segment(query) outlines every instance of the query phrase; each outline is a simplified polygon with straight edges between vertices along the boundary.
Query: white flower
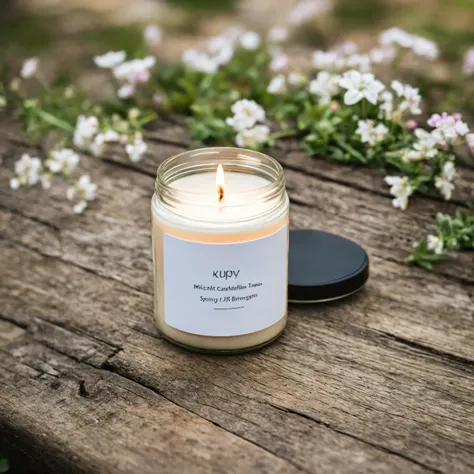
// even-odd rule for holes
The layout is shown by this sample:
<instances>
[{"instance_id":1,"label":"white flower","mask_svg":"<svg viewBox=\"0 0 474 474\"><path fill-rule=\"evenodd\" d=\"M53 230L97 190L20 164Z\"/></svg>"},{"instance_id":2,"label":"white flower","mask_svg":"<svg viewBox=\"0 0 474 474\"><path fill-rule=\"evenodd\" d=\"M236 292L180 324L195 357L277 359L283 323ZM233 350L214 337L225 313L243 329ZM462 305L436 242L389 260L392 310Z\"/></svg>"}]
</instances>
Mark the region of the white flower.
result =
<instances>
[{"instance_id":1,"label":"white flower","mask_svg":"<svg viewBox=\"0 0 474 474\"><path fill-rule=\"evenodd\" d=\"M23 79L27 79L30 78L36 74L37 69L39 61L38 58L29 58L24 62L21 70L20 75Z\"/></svg>"},{"instance_id":2,"label":"white flower","mask_svg":"<svg viewBox=\"0 0 474 474\"><path fill-rule=\"evenodd\" d=\"M450 200L452 195L452 191L454 190L454 184L451 182L442 177L436 177L435 180L435 186L440 192L446 200Z\"/></svg>"},{"instance_id":3,"label":"white flower","mask_svg":"<svg viewBox=\"0 0 474 474\"><path fill-rule=\"evenodd\" d=\"M393 80L391 86L402 100L399 105L398 110L403 113L403 112L408 111L413 114L421 114L421 110L420 105L421 101L421 97L418 89L406 84L405 85L398 81Z\"/></svg>"},{"instance_id":4,"label":"white flower","mask_svg":"<svg viewBox=\"0 0 474 474\"><path fill-rule=\"evenodd\" d=\"M103 55L99 55L94 57L94 61L96 65L100 68L108 69L112 69L120 64L124 61L126 57L126 53L123 51L109 51Z\"/></svg>"},{"instance_id":5,"label":"white flower","mask_svg":"<svg viewBox=\"0 0 474 474\"><path fill-rule=\"evenodd\" d=\"M60 173L58 172L68 173L72 172L76 167L79 162L79 155L71 149L67 148L62 149L53 151L51 154L50 158L46 163L47 166L52 173Z\"/></svg>"},{"instance_id":6,"label":"white flower","mask_svg":"<svg viewBox=\"0 0 474 474\"><path fill-rule=\"evenodd\" d=\"M89 175L82 175L79 179L74 186L69 187L67 191L67 199L72 200L76 197L78 197L80 201L87 201L94 200L96 196L97 184L91 183Z\"/></svg>"},{"instance_id":7,"label":"white flower","mask_svg":"<svg viewBox=\"0 0 474 474\"><path fill-rule=\"evenodd\" d=\"M12 178L10 181L10 188L14 190L18 189L21 185L21 184L18 178Z\"/></svg>"},{"instance_id":8,"label":"white flower","mask_svg":"<svg viewBox=\"0 0 474 474\"><path fill-rule=\"evenodd\" d=\"M154 57L148 56L142 59L136 59L125 62L113 68L113 73L116 79L131 84L135 84L147 82L150 78L150 74L149 70L154 66L156 61Z\"/></svg>"},{"instance_id":9,"label":"white flower","mask_svg":"<svg viewBox=\"0 0 474 474\"><path fill-rule=\"evenodd\" d=\"M313 17L320 14L327 12L332 6L332 2L329 0L301 0L296 6L291 9L288 15L289 22L293 24L300 24L305 22L309 20Z\"/></svg>"},{"instance_id":10,"label":"white flower","mask_svg":"<svg viewBox=\"0 0 474 474\"><path fill-rule=\"evenodd\" d=\"M267 92L271 94L281 94L285 92L286 88L286 79L284 75L280 74L271 79L271 80L267 88Z\"/></svg>"},{"instance_id":11,"label":"white flower","mask_svg":"<svg viewBox=\"0 0 474 474\"><path fill-rule=\"evenodd\" d=\"M230 38L226 36L217 36L210 39L208 43L208 60L217 64L218 66L226 64L231 60L234 54L234 41Z\"/></svg>"},{"instance_id":12,"label":"white flower","mask_svg":"<svg viewBox=\"0 0 474 474\"><path fill-rule=\"evenodd\" d=\"M213 74L217 71L219 67L219 63L215 60L211 58L208 54L194 49L187 49L183 54L182 59L183 63L189 68L200 72Z\"/></svg>"},{"instance_id":13,"label":"white flower","mask_svg":"<svg viewBox=\"0 0 474 474\"><path fill-rule=\"evenodd\" d=\"M133 143L126 145L126 151L129 156L129 158L132 162L136 162L140 161L144 153L147 151L148 147L142 139L140 135L135 137L135 138Z\"/></svg>"},{"instance_id":14,"label":"white flower","mask_svg":"<svg viewBox=\"0 0 474 474\"><path fill-rule=\"evenodd\" d=\"M423 158L432 158L438 154L438 148L437 150L438 140L432 134L422 129L417 128L414 133L418 139L418 140L413 146L414 149L420 153Z\"/></svg>"},{"instance_id":15,"label":"white flower","mask_svg":"<svg viewBox=\"0 0 474 474\"><path fill-rule=\"evenodd\" d=\"M236 143L239 147L256 148L260 145L268 141L269 133L270 131L268 126L264 125L257 125L253 127L253 128L241 131L237 134L236 139Z\"/></svg>"},{"instance_id":16,"label":"white flower","mask_svg":"<svg viewBox=\"0 0 474 474\"><path fill-rule=\"evenodd\" d=\"M104 142L118 142L120 139L120 134L117 132L111 129L107 129L103 134Z\"/></svg>"},{"instance_id":17,"label":"white flower","mask_svg":"<svg viewBox=\"0 0 474 474\"><path fill-rule=\"evenodd\" d=\"M32 157L28 154L23 154L20 159L21 160L16 161L14 166L16 177L10 183L11 188L14 189L18 188L21 185L26 185L31 186L37 184L40 180L40 175L42 168L41 159L34 157Z\"/></svg>"},{"instance_id":18,"label":"white flower","mask_svg":"<svg viewBox=\"0 0 474 474\"><path fill-rule=\"evenodd\" d=\"M427 247L428 249L433 251L434 253L439 255L442 254L443 250L443 242L439 237L432 235L428 235L427 238Z\"/></svg>"},{"instance_id":19,"label":"white flower","mask_svg":"<svg viewBox=\"0 0 474 474\"><path fill-rule=\"evenodd\" d=\"M455 166L453 162L448 162L444 164L441 175L435 178L435 187L439 190L446 200L451 199L452 193L454 189L454 185L452 182L456 174Z\"/></svg>"},{"instance_id":20,"label":"white flower","mask_svg":"<svg viewBox=\"0 0 474 474\"><path fill-rule=\"evenodd\" d=\"M226 123L231 126L237 131L240 131L251 128L257 123L265 120L265 110L253 100L243 99L234 103L231 108L234 116L226 119Z\"/></svg>"},{"instance_id":21,"label":"white flower","mask_svg":"<svg viewBox=\"0 0 474 474\"><path fill-rule=\"evenodd\" d=\"M365 54L354 54L346 58L346 67L357 69L361 72L369 72L371 69L371 61L369 55Z\"/></svg>"},{"instance_id":22,"label":"white flower","mask_svg":"<svg viewBox=\"0 0 474 474\"><path fill-rule=\"evenodd\" d=\"M73 206L73 212L76 214L81 214L87 207L87 202L84 200L82 200L77 203L77 204Z\"/></svg>"},{"instance_id":23,"label":"white flower","mask_svg":"<svg viewBox=\"0 0 474 474\"><path fill-rule=\"evenodd\" d=\"M413 36L413 42L412 49L414 53L418 55L426 58L432 60L437 58L439 53L437 45L432 41L422 37L418 36Z\"/></svg>"},{"instance_id":24,"label":"white flower","mask_svg":"<svg viewBox=\"0 0 474 474\"><path fill-rule=\"evenodd\" d=\"M369 53L370 58L373 63L378 64L389 62L393 61L395 59L397 51L394 47L388 46L387 47L373 48Z\"/></svg>"},{"instance_id":25,"label":"white flower","mask_svg":"<svg viewBox=\"0 0 474 474\"><path fill-rule=\"evenodd\" d=\"M307 78L305 74L301 72L292 72L288 74L288 78L287 79L289 84L295 86L299 86L303 84L307 81Z\"/></svg>"},{"instance_id":26,"label":"white flower","mask_svg":"<svg viewBox=\"0 0 474 474\"><path fill-rule=\"evenodd\" d=\"M272 71L279 71L283 69L287 66L288 62L288 58L286 54L282 53L279 54L274 56L269 66Z\"/></svg>"},{"instance_id":27,"label":"white flower","mask_svg":"<svg viewBox=\"0 0 474 474\"><path fill-rule=\"evenodd\" d=\"M5 97L1 96L0 97L0 109L4 108L7 104L7 101Z\"/></svg>"},{"instance_id":28,"label":"white flower","mask_svg":"<svg viewBox=\"0 0 474 474\"><path fill-rule=\"evenodd\" d=\"M445 111L442 115L434 114L428 121L429 126L436 127L432 134L438 141L439 144L453 143L460 137L467 135L469 132L469 128L467 124L461 120L460 114L448 115Z\"/></svg>"},{"instance_id":29,"label":"white flower","mask_svg":"<svg viewBox=\"0 0 474 474\"><path fill-rule=\"evenodd\" d=\"M397 27L393 27L381 33L380 38L380 44L384 46L394 45L395 44L401 46L405 48L412 48L414 40L412 35L401 29Z\"/></svg>"},{"instance_id":30,"label":"white flower","mask_svg":"<svg viewBox=\"0 0 474 474\"><path fill-rule=\"evenodd\" d=\"M158 26L154 25L149 25L145 27L144 32L144 38L146 43L150 46L158 44L161 40L161 30Z\"/></svg>"},{"instance_id":31,"label":"white flower","mask_svg":"<svg viewBox=\"0 0 474 474\"><path fill-rule=\"evenodd\" d=\"M119 98L129 98L134 95L135 91L135 86L132 84L124 84L118 89L117 94Z\"/></svg>"},{"instance_id":32,"label":"white flower","mask_svg":"<svg viewBox=\"0 0 474 474\"><path fill-rule=\"evenodd\" d=\"M465 53L463 63L463 73L468 76L473 75L474 75L474 48L471 48Z\"/></svg>"},{"instance_id":33,"label":"white flower","mask_svg":"<svg viewBox=\"0 0 474 474\"><path fill-rule=\"evenodd\" d=\"M471 133L466 135L466 140L469 147L474 154L474 133Z\"/></svg>"},{"instance_id":34,"label":"white flower","mask_svg":"<svg viewBox=\"0 0 474 474\"><path fill-rule=\"evenodd\" d=\"M97 132L99 123L97 117L93 116L87 117L83 115L79 115L77 121L73 139L74 145L80 149L86 149L90 144L94 136Z\"/></svg>"},{"instance_id":35,"label":"white flower","mask_svg":"<svg viewBox=\"0 0 474 474\"><path fill-rule=\"evenodd\" d=\"M358 50L358 44L353 41L344 41L336 46L334 49L337 52L345 56L348 56L357 54Z\"/></svg>"},{"instance_id":36,"label":"white flower","mask_svg":"<svg viewBox=\"0 0 474 474\"><path fill-rule=\"evenodd\" d=\"M253 50L257 49L259 47L260 43L260 36L255 32L251 31L247 31L240 36L239 40L241 45L244 49Z\"/></svg>"},{"instance_id":37,"label":"white flower","mask_svg":"<svg viewBox=\"0 0 474 474\"><path fill-rule=\"evenodd\" d=\"M381 93L380 97L383 103L379 106L380 114L379 113L380 118L384 118L389 121L392 117L393 109L393 95L390 91L385 91Z\"/></svg>"},{"instance_id":38,"label":"white flower","mask_svg":"<svg viewBox=\"0 0 474 474\"><path fill-rule=\"evenodd\" d=\"M319 69L332 69L336 68L339 64L340 59L341 59L339 54L335 52L331 51L326 52L324 51L314 51L312 58L313 65Z\"/></svg>"},{"instance_id":39,"label":"white flower","mask_svg":"<svg viewBox=\"0 0 474 474\"><path fill-rule=\"evenodd\" d=\"M361 141L370 145L374 145L379 142L383 140L388 134L389 130L384 124L380 123L376 125L373 120L358 120L358 127L355 132L361 137Z\"/></svg>"},{"instance_id":40,"label":"white flower","mask_svg":"<svg viewBox=\"0 0 474 474\"><path fill-rule=\"evenodd\" d=\"M98 133L95 137L91 144L89 145L88 149L92 154L92 155L96 157L100 157L103 153L105 146L105 137L103 133Z\"/></svg>"},{"instance_id":41,"label":"white flower","mask_svg":"<svg viewBox=\"0 0 474 474\"><path fill-rule=\"evenodd\" d=\"M41 175L40 179L42 187L45 190L47 190L51 188L52 175L48 173L46 174Z\"/></svg>"},{"instance_id":42,"label":"white flower","mask_svg":"<svg viewBox=\"0 0 474 474\"><path fill-rule=\"evenodd\" d=\"M396 198L392 200L392 204L395 208L399 208L402 210L406 210L408 202L408 199L414 191L412 186L410 184L407 176L402 177L396 176L387 176L383 179L390 187L390 193Z\"/></svg>"},{"instance_id":43,"label":"white flower","mask_svg":"<svg viewBox=\"0 0 474 474\"><path fill-rule=\"evenodd\" d=\"M453 180L456 174L456 171L455 166L453 162L448 162L444 164L442 173L444 178L449 181Z\"/></svg>"},{"instance_id":44,"label":"white flower","mask_svg":"<svg viewBox=\"0 0 474 474\"><path fill-rule=\"evenodd\" d=\"M344 72L344 74L339 82L340 87L347 89L347 91L344 96L344 101L346 105L352 105L357 103L364 98L374 105L377 103L379 94L385 87L380 81L376 80L373 74L367 73L363 74L354 70Z\"/></svg>"},{"instance_id":45,"label":"white flower","mask_svg":"<svg viewBox=\"0 0 474 474\"><path fill-rule=\"evenodd\" d=\"M323 104L329 104L333 96L337 94L339 90L339 82L341 78L339 75L334 75L326 71L320 71L317 76L316 79L312 80L309 85L309 89L310 93L314 94L320 97L320 102Z\"/></svg>"},{"instance_id":46,"label":"white flower","mask_svg":"<svg viewBox=\"0 0 474 474\"><path fill-rule=\"evenodd\" d=\"M288 30L285 28L277 26L275 26L270 29L267 36L269 41L274 42L280 43L286 41L288 38Z\"/></svg>"}]
</instances>

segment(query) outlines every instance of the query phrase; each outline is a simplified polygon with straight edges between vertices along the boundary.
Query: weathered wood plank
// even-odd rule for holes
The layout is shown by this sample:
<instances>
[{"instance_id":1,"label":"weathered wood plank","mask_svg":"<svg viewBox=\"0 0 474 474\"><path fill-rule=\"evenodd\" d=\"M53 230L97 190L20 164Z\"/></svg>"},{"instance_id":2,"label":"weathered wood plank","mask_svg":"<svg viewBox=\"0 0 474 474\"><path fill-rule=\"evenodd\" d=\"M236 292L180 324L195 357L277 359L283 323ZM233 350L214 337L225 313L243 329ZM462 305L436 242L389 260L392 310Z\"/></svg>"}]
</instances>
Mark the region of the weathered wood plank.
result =
<instances>
[{"instance_id":1,"label":"weathered wood plank","mask_svg":"<svg viewBox=\"0 0 474 474\"><path fill-rule=\"evenodd\" d=\"M435 350L474 361L472 314L473 294L469 287L436 275L379 258L372 254L372 276L368 284L363 300L355 299L351 304L350 313L337 306L321 306L326 318L333 315L339 320L356 324L419 344ZM71 231L58 231L49 226L0 209L0 232L4 237L27 246L45 255L57 257L111 278L116 278L114 273L110 273L94 263L95 260L103 261L107 260L107 246L94 251L94 255L89 255L87 248L74 248L70 241ZM114 270L127 285L134 288L134 274L118 264ZM301 207L296 207L292 213L292 221L302 228L309 219ZM148 294L152 293L151 261L143 264L148 267L147 275L142 277L146 283L143 288L137 288ZM423 294L430 295L430 298L421 298ZM61 247L69 251L66 253L61 252ZM133 239L132 235L127 234L126 238ZM111 267L110 262L102 266Z\"/></svg>"},{"instance_id":2,"label":"weathered wood plank","mask_svg":"<svg viewBox=\"0 0 474 474\"><path fill-rule=\"evenodd\" d=\"M311 207L311 220L305 226L336 232L354 239L371 251L401 262L412 249L413 244L421 235L435 231L434 215L440 210L453 213L456 207L452 204L439 202L419 196L405 212L393 210L389 199L377 196L333 182L314 177L292 170L286 170L289 196L295 204L300 203ZM82 169L96 178L100 187L99 192L104 208L102 215L92 216L94 236L79 236L81 241L100 238L103 242L113 240L117 243L109 251L117 250L113 261L121 261L126 268L132 265L129 256L136 263L140 247L148 249L142 238L140 245L128 246L130 240L121 232L148 232L149 205L145 197L150 198L154 188L153 182L157 165L167 157L181 149L169 146L163 149L153 146L142 162L132 165L119 149L107 156L107 160L119 163L129 168L121 169L88 157L82 159ZM70 204L64 200L65 188L60 186L52 189L48 196L43 196L40 190L34 189L13 193L0 190L1 202L9 208L18 210L31 217L38 216L44 221L58 227L75 219L70 212ZM472 270L474 258L472 253L455 253L451 263L439 266L440 273L474 282ZM8 146L8 141L4 146L4 164L13 167L14 155L18 156L17 146ZM119 234L111 234L113 220L120 218L122 229L116 229ZM0 169L0 179L8 179L11 173L8 169ZM122 212L123 208L136 203L136 209L131 213ZM106 266L110 264L109 260L96 261L97 265ZM150 176L133 173L133 169L148 172ZM143 282L137 274L136 281L143 289ZM97 209L95 202L91 207Z\"/></svg>"},{"instance_id":3,"label":"weathered wood plank","mask_svg":"<svg viewBox=\"0 0 474 474\"><path fill-rule=\"evenodd\" d=\"M310 457L311 449L319 438L308 435L308 427L326 425L332 430L363 441L437 472L465 472L474 467L468 453L474 446L474 433L470 428L473 422L474 371L472 366L421 351L352 324L346 319L336 317L360 303L363 309L367 293L354 297L350 305L337 304L321 307L291 308L289 329L281 340L260 353L234 358L222 358L192 355L175 348L155 336L152 314L152 297L50 257L43 257L25 248L5 243L1 256L14 268L23 270L9 272L6 286L0 294L8 318L15 321L18 315L31 312L54 323L63 322L66 328L98 336L107 343L123 349L106 361L106 367L153 389L181 406L273 452L280 453L280 449L296 464L312 472L326 472L318 469L320 457ZM42 282L48 273L47 287Z\"/></svg>"},{"instance_id":4,"label":"weathered wood plank","mask_svg":"<svg viewBox=\"0 0 474 474\"><path fill-rule=\"evenodd\" d=\"M104 473L174 473L191 472L202 473L241 472L294 473L302 471L290 463L228 432L176 405L155 392L115 374L79 363L24 336L0 345L0 369L2 373L2 383L0 389L0 424L5 434L13 439L34 459L36 471L83 473L99 472ZM58 337L63 343L75 341L63 335ZM26 440L34 440L30 446ZM18 328L14 325L10 333Z\"/></svg>"}]
</instances>

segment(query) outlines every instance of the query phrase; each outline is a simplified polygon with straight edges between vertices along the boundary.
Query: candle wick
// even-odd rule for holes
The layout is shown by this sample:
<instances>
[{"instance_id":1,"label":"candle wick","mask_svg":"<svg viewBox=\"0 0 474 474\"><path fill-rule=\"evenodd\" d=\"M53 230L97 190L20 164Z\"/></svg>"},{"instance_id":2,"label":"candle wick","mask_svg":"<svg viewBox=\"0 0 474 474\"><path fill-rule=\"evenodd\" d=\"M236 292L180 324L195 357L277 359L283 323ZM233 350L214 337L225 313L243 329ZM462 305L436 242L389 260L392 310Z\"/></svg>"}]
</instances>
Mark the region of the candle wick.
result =
<instances>
[{"instance_id":1,"label":"candle wick","mask_svg":"<svg viewBox=\"0 0 474 474\"><path fill-rule=\"evenodd\" d=\"M219 185L217 188L218 196L218 201L220 204L224 197L224 189L223 187Z\"/></svg>"}]
</instances>

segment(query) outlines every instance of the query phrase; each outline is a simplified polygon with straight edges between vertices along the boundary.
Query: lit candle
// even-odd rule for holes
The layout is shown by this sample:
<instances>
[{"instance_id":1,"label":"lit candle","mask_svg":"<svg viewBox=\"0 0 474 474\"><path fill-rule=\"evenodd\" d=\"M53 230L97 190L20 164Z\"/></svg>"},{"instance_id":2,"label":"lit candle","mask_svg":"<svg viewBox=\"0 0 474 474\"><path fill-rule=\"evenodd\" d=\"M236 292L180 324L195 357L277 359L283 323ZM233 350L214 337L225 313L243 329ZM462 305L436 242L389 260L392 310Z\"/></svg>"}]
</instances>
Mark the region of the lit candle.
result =
<instances>
[{"instance_id":1,"label":"lit candle","mask_svg":"<svg viewBox=\"0 0 474 474\"><path fill-rule=\"evenodd\" d=\"M273 159L258 152L234 148L209 148L186 152L166 160L158 169L155 193L152 200L154 277L155 281L155 316L158 329L168 340L191 349L215 352L238 352L263 346L276 338L285 328L287 316L288 216L289 204L282 167Z\"/></svg>"}]
</instances>

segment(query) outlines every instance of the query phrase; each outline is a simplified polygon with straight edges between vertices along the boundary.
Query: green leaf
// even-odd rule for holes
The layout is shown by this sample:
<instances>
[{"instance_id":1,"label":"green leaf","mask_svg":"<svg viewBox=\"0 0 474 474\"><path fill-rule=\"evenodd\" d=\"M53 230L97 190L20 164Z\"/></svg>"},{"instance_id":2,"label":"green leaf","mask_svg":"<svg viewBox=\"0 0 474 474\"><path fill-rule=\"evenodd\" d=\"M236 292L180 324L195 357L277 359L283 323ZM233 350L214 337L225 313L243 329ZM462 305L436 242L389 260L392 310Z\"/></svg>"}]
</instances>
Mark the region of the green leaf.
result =
<instances>
[{"instance_id":1,"label":"green leaf","mask_svg":"<svg viewBox=\"0 0 474 474\"><path fill-rule=\"evenodd\" d=\"M0 474L3 474L8 472L10 465L9 467L9 463L8 459L4 458L0 458Z\"/></svg>"}]
</instances>

